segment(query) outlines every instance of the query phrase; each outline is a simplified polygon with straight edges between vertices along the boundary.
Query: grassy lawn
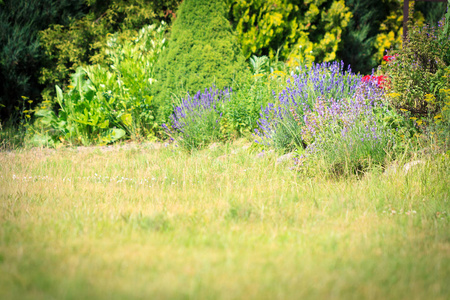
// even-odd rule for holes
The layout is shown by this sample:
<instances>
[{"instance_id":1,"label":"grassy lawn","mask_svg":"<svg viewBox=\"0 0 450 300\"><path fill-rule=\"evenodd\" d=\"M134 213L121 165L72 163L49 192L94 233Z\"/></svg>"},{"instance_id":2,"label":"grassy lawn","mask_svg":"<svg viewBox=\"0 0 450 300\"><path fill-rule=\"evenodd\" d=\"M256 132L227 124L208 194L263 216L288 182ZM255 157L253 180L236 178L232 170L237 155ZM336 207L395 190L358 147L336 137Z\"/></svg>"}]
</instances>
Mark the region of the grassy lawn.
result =
<instances>
[{"instance_id":1,"label":"grassy lawn","mask_svg":"<svg viewBox=\"0 0 450 300\"><path fill-rule=\"evenodd\" d=\"M189 154L171 146L138 145L130 147L42 150L21 150L0 153L0 299L305 299L448 299L450 295L450 157L444 155L426 159L406 173L400 166L395 172L374 171L360 178L335 179L318 176L310 178L290 169L290 162L277 165L275 152L260 158L246 148L243 140L234 143Z\"/></svg>"}]
</instances>

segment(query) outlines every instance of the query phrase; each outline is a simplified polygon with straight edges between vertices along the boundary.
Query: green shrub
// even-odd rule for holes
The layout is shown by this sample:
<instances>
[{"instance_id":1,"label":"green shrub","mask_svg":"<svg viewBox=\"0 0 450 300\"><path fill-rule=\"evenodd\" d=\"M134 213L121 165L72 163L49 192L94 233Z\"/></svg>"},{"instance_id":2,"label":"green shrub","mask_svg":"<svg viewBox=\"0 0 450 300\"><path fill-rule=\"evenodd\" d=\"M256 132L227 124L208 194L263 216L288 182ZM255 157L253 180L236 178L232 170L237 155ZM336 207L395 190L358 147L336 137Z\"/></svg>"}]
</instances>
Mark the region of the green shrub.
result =
<instances>
[{"instance_id":1,"label":"green shrub","mask_svg":"<svg viewBox=\"0 0 450 300\"><path fill-rule=\"evenodd\" d=\"M266 85L266 82L260 79L250 83L246 83L240 86L238 90L232 93L229 100L224 105L223 117L221 120L221 133L222 139L232 139L249 135L257 126L257 121L260 116L261 107L265 106L273 97L272 93L269 89L270 85Z\"/></svg>"},{"instance_id":2,"label":"green shrub","mask_svg":"<svg viewBox=\"0 0 450 300\"><path fill-rule=\"evenodd\" d=\"M231 93L230 98L224 105L223 117L221 120L221 133L223 139L231 139L250 135L258 126L257 122L260 117L261 108L274 101L275 97L285 86L285 79L288 77L286 65L282 63L270 60L267 56L258 57L254 56L250 58L250 65L253 75L250 81L240 83L238 86L233 86L234 91Z\"/></svg>"},{"instance_id":3,"label":"green shrub","mask_svg":"<svg viewBox=\"0 0 450 300\"><path fill-rule=\"evenodd\" d=\"M390 82L388 87L390 94L392 103L396 108L410 113L410 117L415 118L421 118L429 116L434 117L441 109L443 102L440 90L450 88L450 80L447 73L450 60L450 42L448 39L448 33L444 33L445 26L441 22L441 26L435 27L426 25L421 28L417 26L409 28L407 40L401 50L391 52L391 59L385 66L384 71L389 77Z\"/></svg>"},{"instance_id":4,"label":"green shrub","mask_svg":"<svg viewBox=\"0 0 450 300\"><path fill-rule=\"evenodd\" d=\"M450 88L450 25L448 21L450 17L449 11L444 19L436 26L426 25L422 27L417 26L412 27L410 21L407 40L401 50L391 52L390 60L383 68L389 79L388 92L387 96L392 105L401 113L405 120L406 131L428 142L436 142L445 149L450 146L450 121L448 113L450 106L449 96Z\"/></svg>"},{"instance_id":5,"label":"green shrub","mask_svg":"<svg viewBox=\"0 0 450 300\"><path fill-rule=\"evenodd\" d=\"M436 134L437 132L437 137L442 144L443 149L450 149L450 89L444 89L446 90L441 90L443 102L442 107L440 113L434 117L434 121L435 125L434 127Z\"/></svg>"},{"instance_id":6,"label":"green shrub","mask_svg":"<svg viewBox=\"0 0 450 300\"><path fill-rule=\"evenodd\" d=\"M266 55L273 58L279 50L279 55L282 60L290 60L292 64L308 60L318 62L334 60L341 41L341 34L352 16L343 0L334 1L318 0L301 2L294 0L247 0L239 1L233 0L231 4L231 19L235 27L246 58L256 55Z\"/></svg>"},{"instance_id":7,"label":"green shrub","mask_svg":"<svg viewBox=\"0 0 450 300\"><path fill-rule=\"evenodd\" d=\"M184 97L188 91L192 94L210 87L214 84L219 90L232 85L234 79L239 80L248 76L245 61L229 22L225 17L227 10L227 6L223 0L186 0L181 4L173 26L168 46L155 68L156 76L158 81L155 96L156 101L160 107L160 123L167 122L172 109L171 96Z\"/></svg>"},{"instance_id":8,"label":"green shrub","mask_svg":"<svg viewBox=\"0 0 450 300\"><path fill-rule=\"evenodd\" d=\"M118 34L110 36L107 41L107 47L104 51L109 63L108 67L103 67L99 65L79 67L76 73L71 76L71 84L64 91L56 85L58 112L57 116L46 101L46 107L42 107L36 111L36 117L35 128L42 130L33 136L32 141L39 144L51 144L60 140L75 144L111 143L125 136L138 139L154 134L155 128L155 114L156 108L150 95L154 81L153 74L153 67L165 45L164 32L165 26L157 28L153 25L142 28L136 38L118 42Z\"/></svg>"},{"instance_id":9,"label":"green shrub","mask_svg":"<svg viewBox=\"0 0 450 300\"><path fill-rule=\"evenodd\" d=\"M149 24L159 24L166 16L165 11L175 9L180 1L176 0L153 1L137 0L113 0L103 1L89 0L88 5L88 12L84 17L75 19L68 25L55 24L40 33L41 45L46 55L40 75L40 81L46 88L43 93L44 99L50 99L54 94L54 85L66 86L69 82L70 76L80 66L91 64L97 64L106 65L108 57L103 49L106 45L107 38L109 34L119 33L118 40L125 40L136 35L137 30Z\"/></svg>"}]
</instances>

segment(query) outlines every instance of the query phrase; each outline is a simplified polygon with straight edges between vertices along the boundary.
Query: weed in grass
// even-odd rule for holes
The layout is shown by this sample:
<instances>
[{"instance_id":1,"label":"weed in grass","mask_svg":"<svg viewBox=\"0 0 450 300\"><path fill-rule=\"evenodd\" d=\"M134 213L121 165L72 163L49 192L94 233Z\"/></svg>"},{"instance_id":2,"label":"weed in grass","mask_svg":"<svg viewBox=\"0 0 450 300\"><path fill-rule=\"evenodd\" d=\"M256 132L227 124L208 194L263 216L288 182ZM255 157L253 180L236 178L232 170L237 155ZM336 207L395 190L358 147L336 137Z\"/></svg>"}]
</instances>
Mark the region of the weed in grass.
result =
<instances>
[{"instance_id":1,"label":"weed in grass","mask_svg":"<svg viewBox=\"0 0 450 300\"><path fill-rule=\"evenodd\" d=\"M22 127L9 125L2 125L0 122L0 151L9 150L19 149L19 148L23 147L24 143L25 130Z\"/></svg>"}]
</instances>

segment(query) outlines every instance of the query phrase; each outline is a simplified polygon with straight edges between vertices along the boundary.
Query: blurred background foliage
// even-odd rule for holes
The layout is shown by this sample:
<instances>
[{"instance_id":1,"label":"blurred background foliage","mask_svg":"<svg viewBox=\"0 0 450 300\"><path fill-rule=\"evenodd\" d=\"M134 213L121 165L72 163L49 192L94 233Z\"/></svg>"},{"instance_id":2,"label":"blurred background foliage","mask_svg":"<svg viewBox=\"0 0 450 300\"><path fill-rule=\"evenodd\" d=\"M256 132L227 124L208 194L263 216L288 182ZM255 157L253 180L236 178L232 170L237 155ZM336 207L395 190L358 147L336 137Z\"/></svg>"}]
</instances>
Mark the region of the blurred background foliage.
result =
<instances>
[{"instance_id":1,"label":"blurred background foliage","mask_svg":"<svg viewBox=\"0 0 450 300\"><path fill-rule=\"evenodd\" d=\"M153 68L166 44L164 35L166 26L163 21L160 26L148 25L140 29L137 37L127 40L119 40L119 34L109 34L106 43L107 47L102 49L101 55L105 56L103 65L98 64L78 67L75 73L71 75L70 85L62 88L56 85L56 103L46 100L34 110L35 116L33 126L29 126L27 133L33 145L55 146L61 143L78 144L107 144L122 138L138 140L152 136L159 128L155 121L157 107L150 95L154 83ZM56 115L54 109L59 110Z\"/></svg>"},{"instance_id":2,"label":"blurred background foliage","mask_svg":"<svg viewBox=\"0 0 450 300\"><path fill-rule=\"evenodd\" d=\"M145 25L154 24L160 24L162 20L169 19L173 15L168 13L169 9L175 10L178 1L113 0L105 1L87 0L86 4L89 8L89 12L81 18L72 20L69 26L54 24L47 29L40 32L40 36L42 47L45 52L45 61L41 70L39 80L45 87L43 94L44 99L54 95L54 88L55 84L64 86L68 84L69 76L80 66L88 64L106 64L105 50L108 34L118 33L118 39L123 41L136 36L138 31Z\"/></svg>"},{"instance_id":3,"label":"blurred background foliage","mask_svg":"<svg viewBox=\"0 0 450 300\"><path fill-rule=\"evenodd\" d=\"M33 101L29 106L34 107L43 101L56 101L55 85L65 88L78 67L97 64L105 67L111 65L105 52L109 35L114 34L119 42L132 40L144 26L154 24L158 26L163 20L167 23L166 37L170 40L172 21L176 19L181 0L64 0L60 1L50 0L35 1L27 0L2 0L0 4L0 120L18 122L23 101ZM351 65L353 71L368 74L381 63L386 49L401 49L402 25L402 0L309 0L300 2L295 0L223 0L223 9L244 56L249 61L252 56L267 56L272 66L284 61L288 67L316 62L343 60L346 65ZM415 8L414 19L418 22L436 23L445 13L446 3L411 2ZM192 13L204 18L207 12L194 10Z\"/></svg>"},{"instance_id":4,"label":"blurred background foliage","mask_svg":"<svg viewBox=\"0 0 450 300\"><path fill-rule=\"evenodd\" d=\"M44 54L39 36L39 31L44 30L52 24L69 25L71 20L83 17L89 11L83 0L64 0L60 1L48 0L39 1L19 0L3 0L0 6L0 118L17 117L14 111L23 95L33 99L39 98L43 87L38 80Z\"/></svg>"}]
</instances>

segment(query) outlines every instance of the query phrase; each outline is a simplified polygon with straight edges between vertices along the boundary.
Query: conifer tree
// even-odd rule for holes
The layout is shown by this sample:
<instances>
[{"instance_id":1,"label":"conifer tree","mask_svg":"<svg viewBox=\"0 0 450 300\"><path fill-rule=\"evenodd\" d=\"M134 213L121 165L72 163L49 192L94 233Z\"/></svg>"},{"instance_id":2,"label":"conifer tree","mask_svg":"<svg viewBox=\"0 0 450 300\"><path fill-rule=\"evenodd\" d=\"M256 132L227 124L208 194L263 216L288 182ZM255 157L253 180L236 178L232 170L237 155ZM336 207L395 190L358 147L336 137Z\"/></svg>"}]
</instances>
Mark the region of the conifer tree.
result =
<instances>
[{"instance_id":1,"label":"conifer tree","mask_svg":"<svg viewBox=\"0 0 450 300\"><path fill-rule=\"evenodd\" d=\"M338 56L344 61L346 65L350 65L354 72L360 72L364 74L370 73L372 69L376 67L379 62L375 59L374 54L378 51L375 47L375 40L381 23L385 18L390 9L384 4L377 0L346 0L346 4L350 9L353 16L348 26L342 36L344 48L339 51Z\"/></svg>"},{"instance_id":2,"label":"conifer tree","mask_svg":"<svg viewBox=\"0 0 450 300\"><path fill-rule=\"evenodd\" d=\"M423 1L419 2L415 2L415 10L422 12L425 18L426 23L430 24L431 25L436 26L439 21L443 18L446 11L447 6L447 2L428 2Z\"/></svg>"},{"instance_id":3,"label":"conifer tree","mask_svg":"<svg viewBox=\"0 0 450 300\"><path fill-rule=\"evenodd\" d=\"M185 0L181 4L173 26L168 46L163 53L155 68L157 83L155 87L155 102L159 109L160 122L164 122L172 108L171 97L184 97L187 92L194 94L213 85L220 89L231 85L234 80L242 79L249 75L243 54L230 24L226 17L228 10L225 0Z\"/></svg>"}]
</instances>

